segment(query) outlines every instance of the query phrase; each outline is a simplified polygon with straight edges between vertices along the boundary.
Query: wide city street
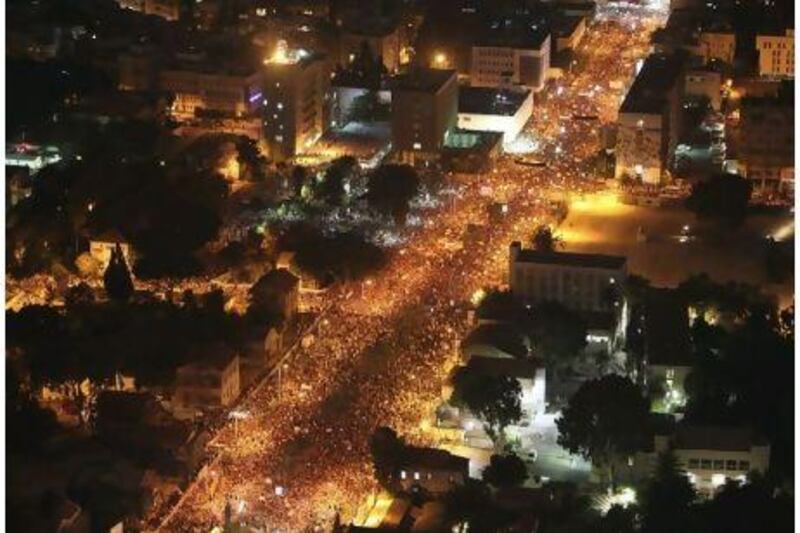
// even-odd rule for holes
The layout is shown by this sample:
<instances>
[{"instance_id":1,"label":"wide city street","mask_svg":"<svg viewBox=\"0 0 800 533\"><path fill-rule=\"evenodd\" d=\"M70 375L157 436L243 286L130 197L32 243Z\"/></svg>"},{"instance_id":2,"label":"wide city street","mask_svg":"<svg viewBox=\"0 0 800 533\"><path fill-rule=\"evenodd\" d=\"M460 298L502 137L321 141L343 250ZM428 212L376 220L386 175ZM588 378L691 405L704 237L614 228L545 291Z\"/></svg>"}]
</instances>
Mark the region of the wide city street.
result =
<instances>
[{"instance_id":1,"label":"wide city street","mask_svg":"<svg viewBox=\"0 0 800 533\"><path fill-rule=\"evenodd\" d=\"M661 20L659 14L644 13L601 17L583 43L580 53L586 56L578 73L566 73L537 108L525 134L536 151L528 156L548 163L543 168L515 164L520 154L503 155L494 172L486 175L450 176L458 195L429 214L423 224L392 255L389 265L372 279L331 296L312 343L295 354L280 370L280 379L272 379L255 388L237 408L238 415L217 435L218 455L171 510L164 505L148 526L166 531L208 531L223 524L226 504L230 505L232 520L261 531L299 531L330 527L337 514L342 522L350 520L365 497L376 488L368 448L369 437L378 426L390 426L410 442L430 442L426 429L444 381L456 361L456 346L468 329L466 306L475 290L505 283L509 242L516 240L527 242L536 225L549 220L546 200L553 191L581 194L604 186L592 173L591 157L599 150L598 120L573 120L573 115L597 115L602 122L613 121L623 92L634 72L635 61L648 53L650 29ZM469 224L486 225L485 242L459 246ZM487 206L494 201L508 203L507 216L488 225ZM338 297L352 291L351 298Z\"/></svg>"}]
</instances>

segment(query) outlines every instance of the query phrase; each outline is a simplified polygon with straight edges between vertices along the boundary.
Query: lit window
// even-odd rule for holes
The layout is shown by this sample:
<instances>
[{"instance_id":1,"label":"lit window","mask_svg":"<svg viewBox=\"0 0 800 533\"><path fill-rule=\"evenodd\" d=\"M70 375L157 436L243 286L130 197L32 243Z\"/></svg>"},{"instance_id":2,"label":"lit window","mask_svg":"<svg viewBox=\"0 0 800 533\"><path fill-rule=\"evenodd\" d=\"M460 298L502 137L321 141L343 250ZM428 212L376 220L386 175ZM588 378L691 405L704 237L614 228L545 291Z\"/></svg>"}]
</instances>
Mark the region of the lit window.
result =
<instances>
[{"instance_id":1,"label":"lit window","mask_svg":"<svg viewBox=\"0 0 800 533\"><path fill-rule=\"evenodd\" d=\"M727 460L726 465L726 469L729 470L737 470L738 468L738 464L736 460Z\"/></svg>"},{"instance_id":2,"label":"lit window","mask_svg":"<svg viewBox=\"0 0 800 533\"><path fill-rule=\"evenodd\" d=\"M284 139L283 135L276 135L275 137L275 141L281 143L285 140Z\"/></svg>"},{"instance_id":3,"label":"lit window","mask_svg":"<svg viewBox=\"0 0 800 533\"><path fill-rule=\"evenodd\" d=\"M637 176L642 176L643 174L643 166L640 164L636 164L634 167L634 171Z\"/></svg>"},{"instance_id":4,"label":"lit window","mask_svg":"<svg viewBox=\"0 0 800 533\"><path fill-rule=\"evenodd\" d=\"M282 103L280 101L277 105L277 109L280 110L282 110L284 107Z\"/></svg>"},{"instance_id":5,"label":"lit window","mask_svg":"<svg viewBox=\"0 0 800 533\"><path fill-rule=\"evenodd\" d=\"M420 480L420 474L419 472L415 472L414 475L414 479L416 480Z\"/></svg>"},{"instance_id":6,"label":"lit window","mask_svg":"<svg viewBox=\"0 0 800 533\"><path fill-rule=\"evenodd\" d=\"M416 150L420 150L422 147L421 143L417 142L413 143L413 148Z\"/></svg>"},{"instance_id":7,"label":"lit window","mask_svg":"<svg viewBox=\"0 0 800 533\"><path fill-rule=\"evenodd\" d=\"M715 488L724 485L726 478L724 474L713 474L711 478L711 482L712 484Z\"/></svg>"},{"instance_id":8,"label":"lit window","mask_svg":"<svg viewBox=\"0 0 800 533\"><path fill-rule=\"evenodd\" d=\"M400 473L400 475L401 479L405 480L407 476L406 471L402 470Z\"/></svg>"},{"instance_id":9,"label":"lit window","mask_svg":"<svg viewBox=\"0 0 800 533\"><path fill-rule=\"evenodd\" d=\"M637 127L642 128L643 128L644 124L644 121L641 119L637 121Z\"/></svg>"}]
</instances>

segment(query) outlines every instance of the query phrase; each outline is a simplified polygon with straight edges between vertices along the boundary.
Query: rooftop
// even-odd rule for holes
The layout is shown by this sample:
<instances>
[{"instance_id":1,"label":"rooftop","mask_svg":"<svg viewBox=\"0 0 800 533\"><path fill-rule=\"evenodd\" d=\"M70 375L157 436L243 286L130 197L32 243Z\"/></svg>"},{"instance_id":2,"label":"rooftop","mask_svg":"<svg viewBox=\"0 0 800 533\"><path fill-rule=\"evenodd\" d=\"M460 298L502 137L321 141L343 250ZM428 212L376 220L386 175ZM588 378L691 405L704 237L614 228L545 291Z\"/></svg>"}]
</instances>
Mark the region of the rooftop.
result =
<instances>
[{"instance_id":1,"label":"rooftop","mask_svg":"<svg viewBox=\"0 0 800 533\"><path fill-rule=\"evenodd\" d=\"M585 17L578 15L558 15L553 18L552 25L553 33L559 37L567 37L573 34Z\"/></svg>"},{"instance_id":2,"label":"rooftop","mask_svg":"<svg viewBox=\"0 0 800 533\"><path fill-rule=\"evenodd\" d=\"M645 299L645 352L650 365L672 364L677 365L691 365L692 359L688 311L687 306L676 289L652 288L647 291Z\"/></svg>"},{"instance_id":3,"label":"rooftop","mask_svg":"<svg viewBox=\"0 0 800 533\"><path fill-rule=\"evenodd\" d=\"M684 56L679 55L651 54L645 61L635 80L629 90L620 108L620 113L645 113L654 114L661 113L667 101L667 94L677 82L684 63Z\"/></svg>"},{"instance_id":4,"label":"rooftop","mask_svg":"<svg viewBox=\"0 0 800 533\"><path fill-rule=\"evenodd\" d=\"M616 270L623 268L627 261L627 257L601 254L582 253L572 252L544 252L531 249L520 249L515 262L546 264L592 268Z\"/></svg>"},{"instance_id":5,"label":"rooftop","mask_svg":"<svg viewBox=\"0 0 800 533\"><path fill-rule=\"evenodd\" d=\"M542 19L520 16L515 18L505 18L493 21L486 26L477 39L476 46L483 47L499 47L532 50L540 50L550 33L546 21Z\"/></svg>"},{"instance_id":6,"label":"rooftop","mask_svg":"<svg viewBox=\"0 0 800 533\"><path fill-rule=\"evenodd\" d=\"M458 113L514 116L530 94L530 90L525 89L519 90L499 89L484 87L473 87L461 86L459 90Z\"/></svg>"},{"instance_id":7,"label":"rooftop","mask_svg":"<svg viewBox=\"0 0 800 533\"><path fill-rule=\"evenodd\" d=\"M392 79L392 84L395 89L406 91L414 91L434 93L439 91L442 87L452 79L456 77L456 70L435 69L419 67L411 70L408 73L399 75Z\"/></svg>"},{"instance_id":8,"label":"rooftop","mask_svg":"<svg viewBox=\"0 0 800 533\"><path fill-rule=\"evenodd\" d=\"M495 377L504 376L520 379L534 379L540 366L531 360L506 358L488 357L475 356L469 359L468 366L483 374Z\"/></svg>"},{"instance_id":9,"label":"rooftop","mask_svg":"<svg viewBox=\"0 0 800 533\"><path fill-rule=\"evenodd\" d=\"M409 467L419 467L437 470L468 471L469 459L452 454L448 451L434 448L418 447L408 446L405 451L405 464Z\"/></svg>"},{"instance_id":10,"label":"rooftop","mask_svg":"<svg viewBox=\"0 0 800 533\"><path fill-rule=\"evenodd\" d=\"M753 445L767 445L765 441L758 439L751 428L716 426L679 425L675 434L675 448L686 450L713 450L736 451L749 451Z\"/></svg>"}]
</instances>

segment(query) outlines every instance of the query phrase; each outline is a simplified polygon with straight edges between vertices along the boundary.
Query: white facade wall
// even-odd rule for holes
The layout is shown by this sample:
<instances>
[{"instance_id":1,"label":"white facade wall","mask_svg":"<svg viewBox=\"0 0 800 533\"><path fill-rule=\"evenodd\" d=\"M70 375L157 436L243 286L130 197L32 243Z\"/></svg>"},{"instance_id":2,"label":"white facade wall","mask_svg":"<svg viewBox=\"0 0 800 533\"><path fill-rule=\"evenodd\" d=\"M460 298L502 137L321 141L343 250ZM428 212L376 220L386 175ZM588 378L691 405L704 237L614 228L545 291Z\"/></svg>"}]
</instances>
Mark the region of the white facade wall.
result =
<instances>
[{"instance_id":1,"label":"white facade wall","mask_svg":"<svg viewBox=\"0 0 800 533\"><path fill-rule=\"evenodd\" d=\"M515 140L533 113L533 93L530 92L524 102L513 116L471 113L458 113L458 127L461 129L475 131L486 131L499 132L503 134L503 143L509 143Z\"/></svg>"}]
</instances>

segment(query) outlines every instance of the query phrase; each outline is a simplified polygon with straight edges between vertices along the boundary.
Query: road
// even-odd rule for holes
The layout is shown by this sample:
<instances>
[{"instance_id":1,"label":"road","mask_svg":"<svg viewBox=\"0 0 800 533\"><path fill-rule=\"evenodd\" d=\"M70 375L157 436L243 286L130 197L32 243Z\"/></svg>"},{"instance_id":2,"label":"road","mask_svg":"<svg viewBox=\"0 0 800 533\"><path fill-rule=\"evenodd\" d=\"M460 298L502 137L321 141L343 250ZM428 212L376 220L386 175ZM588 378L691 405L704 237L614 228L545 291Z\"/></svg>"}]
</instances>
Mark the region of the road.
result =
<instances>
[{"instance_id":1,"label":"road","mask_svg":"<svg viewBox=\"0 0 800 533\"><path fill-rule=\"evenodd\" d=\"M226 502L231 504L234 520L258 531L302 531L328 527L337 512L343 521L349 520L364 497L375 489L368 449L369 437L377 426L391 426L412 443L430 442L424 426L439 398L442 384L455 363L456 344L469 329L463 304L477 289L505 283L509 241L528 239L536 225L546 221L544 196L554 190L577 192L597 189L586 159L597 151L596 125L570 119L572 113L591 112L612 121L621 93L608 88L587 97L596 82L628 81L636 58L646 53L648 34L640 29L605 20L588 35L584 49L590 57L585 71L565 78L561 90L539 106L528 128L541 147L535 157L549 160L549 168L518 167L511 156L501 159L495 172L480 176L453 176L460 192L454 208L443 206L426 214L425 224L392 255L388 266L365 287L361 298L336 301L323 320L316 342L297 356L285 373L280 395L274 385L257 388L241 405L253 416L223 428L217 438L226 451L204 477L198 479L166 523L152 516L151 528L160 523L162 531L207 531L222 524ZM487 186L494 197L508 199L508 216L489 227L489 240L486 244L460 249L442 243L460 240L468 223L486 223ZM634 51L623 58L618 52L623 48Z\"/></svg>"}]
</instances>

